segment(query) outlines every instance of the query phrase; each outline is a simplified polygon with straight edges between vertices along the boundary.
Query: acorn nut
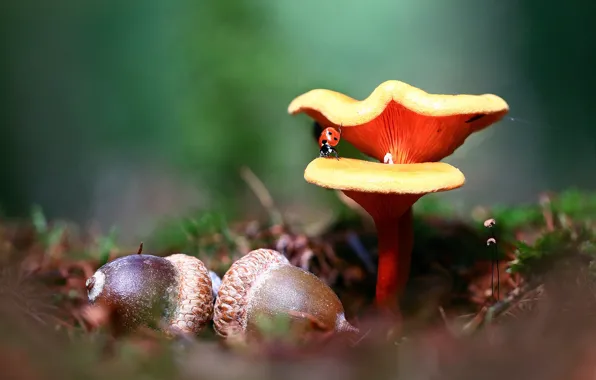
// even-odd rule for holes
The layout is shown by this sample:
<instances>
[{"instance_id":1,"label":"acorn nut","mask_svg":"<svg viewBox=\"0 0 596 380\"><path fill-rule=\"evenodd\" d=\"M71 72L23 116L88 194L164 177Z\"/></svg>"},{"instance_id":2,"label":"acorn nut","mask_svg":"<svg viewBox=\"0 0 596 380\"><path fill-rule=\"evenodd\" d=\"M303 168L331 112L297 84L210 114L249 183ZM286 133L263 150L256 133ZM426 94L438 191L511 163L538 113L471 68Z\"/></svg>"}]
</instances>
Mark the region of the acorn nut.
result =
<instances>
[{"instance_id":1,"label":"acorn nut","mask_svg":"<svg viewBox=\"0 0 596 380\"><path fill-rule=\"evenodd\" d=\"M165 257L143 254L139 253L118 258L100 267L86 282L89 303L105 306L110 310L114 328L117 333L127 332L141 326L157 327L161 324L168 333L177 332L195 334L201 331L212 318L214 299L211 277L207 268L199 259L183 254L176 254Z\"/></svg>"},{"instance_id":2,"label":"acorn nut","mask_svg":"<svg viewBox=\"0 0 596 380\"><path fill-rule=\"evenodd\" d=\"M222 279L214 309L214 327L218 335L228 338L233 337L241 340L261 337L263 322L276 317L286 318L292 328L297 328L300 332L308 331L312 328L326 332L355 332L359 331L346 320L342 303L332 289L315 275L291 264L281 253L268 249L256 249L233 263Z\"/></svg>"}]
</instances>

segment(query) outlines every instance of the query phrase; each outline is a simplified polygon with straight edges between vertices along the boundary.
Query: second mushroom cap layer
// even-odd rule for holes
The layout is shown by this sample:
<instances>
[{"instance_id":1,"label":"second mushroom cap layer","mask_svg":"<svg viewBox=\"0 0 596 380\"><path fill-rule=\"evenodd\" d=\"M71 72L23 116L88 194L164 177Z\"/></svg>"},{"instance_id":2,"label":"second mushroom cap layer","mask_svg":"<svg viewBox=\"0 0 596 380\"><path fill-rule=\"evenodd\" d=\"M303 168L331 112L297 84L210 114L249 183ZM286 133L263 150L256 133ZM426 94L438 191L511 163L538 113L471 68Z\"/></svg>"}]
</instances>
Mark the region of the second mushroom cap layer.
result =
<instances>
[{"instance_id":1,"label":"second mushroom cap layer","mask_svg":"<svg viewBox=\"0 0 596 380\"><path fill-rule=\"evenodd\" d=\"M449 164L440 162L409 164L401 164L389 165L373 162L348 158L342 158L338 160L323 158L315 158L305 169L304 178L309 182L322 187L346 191L350 190L368 193L397 194L422 194L453 189L462 186L465 181L464 175L457 169Z\"/></svg>"}]
</instances>

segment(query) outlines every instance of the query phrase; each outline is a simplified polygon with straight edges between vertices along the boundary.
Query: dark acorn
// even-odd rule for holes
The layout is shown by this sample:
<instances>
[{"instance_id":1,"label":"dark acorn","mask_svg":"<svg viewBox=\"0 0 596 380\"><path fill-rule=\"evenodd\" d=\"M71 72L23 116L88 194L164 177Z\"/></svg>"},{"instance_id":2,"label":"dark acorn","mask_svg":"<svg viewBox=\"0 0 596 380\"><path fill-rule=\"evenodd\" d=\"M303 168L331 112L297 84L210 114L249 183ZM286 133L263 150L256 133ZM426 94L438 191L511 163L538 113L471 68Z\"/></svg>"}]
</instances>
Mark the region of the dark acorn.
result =
<instances>
[{"instance_id":1,"label":"dark acorn","mask_svg":"<svg viewBox=\"0 0 596 380\"><path fill-rule=\"evenodd\" d=\"M210 274L204 264L197 258L183 254L176 254L166 257L143 254L139 253L118 258L100 267L86 283L90 303L106 307L110 312L112 319L112 326L117 334L127 332L142 326L162 328L169 332L178 332L195 334L202 330L212 317L214 299Z\"/></svg>"}]
</instances>

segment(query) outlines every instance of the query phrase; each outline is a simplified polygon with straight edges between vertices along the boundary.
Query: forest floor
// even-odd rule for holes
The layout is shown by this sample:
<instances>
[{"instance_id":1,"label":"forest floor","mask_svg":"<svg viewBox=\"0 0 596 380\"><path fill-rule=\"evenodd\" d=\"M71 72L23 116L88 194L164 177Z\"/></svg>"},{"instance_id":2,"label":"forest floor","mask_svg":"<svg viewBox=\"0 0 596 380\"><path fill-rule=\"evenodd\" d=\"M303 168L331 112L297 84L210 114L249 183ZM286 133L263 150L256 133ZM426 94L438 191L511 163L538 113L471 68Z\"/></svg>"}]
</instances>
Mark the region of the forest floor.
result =
<instances>
[{"instance_id":1,"label":"forest floor","mask_svg":"<svg viewBox=\"0 0 596 380\"><path fill-rule=\"evenodd\" d=\"M489 379L496 378L569 379L595 378L596 370L596 289L593 281L596 253L596 195L571 190L560 194L544 194L536 204L492 208L478 207L469 215L456 215L442 204L424 202L415 210L415 237L411 278L401 304L405 320L402 339L388 339L368 312L374 299L376 234L371 222L353 210L328 225L313 229L285 223L280 214L272 210L270 219L229 222L218 212L204 212L162 225L151 237L152 254L163 256L180 252L197 256L221 277L233 261L255 248L272 248L284 253L292 263L317 274L335 290L344 304L348 320L361 329L360 339L339 344L332 339L306 349L277 346L242 348L225 345L215 336L211 327L191 342L181 344L153 331L142 330L112 344L102 318L88 306L85 282L101 265L114 258L136 252L137 247L118 247L115 234L98 235L63 221L47 221L40 209L34 209L29 220L0 220L0 363L1 379L174 379L267 379L274 378L301 379ZM499 284L499 295L491 293L491 281ZM492 217L497 225L487 229L484 222ZM498 270L491 271L495 257L499 258Z\"/></svg>"}]
</instances>

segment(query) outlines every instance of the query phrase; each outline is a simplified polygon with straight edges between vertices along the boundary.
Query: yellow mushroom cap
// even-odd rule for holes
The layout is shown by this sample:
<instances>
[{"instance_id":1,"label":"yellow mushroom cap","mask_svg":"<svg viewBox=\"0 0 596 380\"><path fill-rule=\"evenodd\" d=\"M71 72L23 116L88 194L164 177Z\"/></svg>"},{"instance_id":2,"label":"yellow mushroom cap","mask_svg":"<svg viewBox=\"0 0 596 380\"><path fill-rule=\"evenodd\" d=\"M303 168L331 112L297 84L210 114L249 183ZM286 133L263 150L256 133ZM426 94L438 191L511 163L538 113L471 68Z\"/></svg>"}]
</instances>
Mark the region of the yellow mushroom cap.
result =
<instances>
[{"instance_id":1,"label":"yellow mushroom cap","mask_svg":"<svg viewBox=\"0 0 596 380\"><path fill-rule=\"evenodd\" d=\"M474 95L463 94L457 95L431 94L400 81L390 80L381 84L365 99L360 101L335 91L320 89L312 90L294 99L287 110L291 114L305 113L325 127L342 127L342 139L349 142L362 152L382 162L389 152L394 163L410 163L438 161L451 154L460 146L470 134L485 128L501 119L509 110L508 104L500 97L492 94Z\"/></svg>"},{"instance_id":2,"label":"yellow mushroom cap","mask_svg":"<svg viewBox=\"0 0 596 380\"><path fill-rule=\"evenodd\" d=\"M342 158L338 160L334 158L315 158L305 169L304 177L306 181L322 187L346 191L354 191L368 193L395 194L416 194L421 195L434 192L446 191L460 187L465 183L465 177L461 171L447 163L437 162L410 164L395 164L391 165L349 158Z\"/></svg>"}]
</instances>

